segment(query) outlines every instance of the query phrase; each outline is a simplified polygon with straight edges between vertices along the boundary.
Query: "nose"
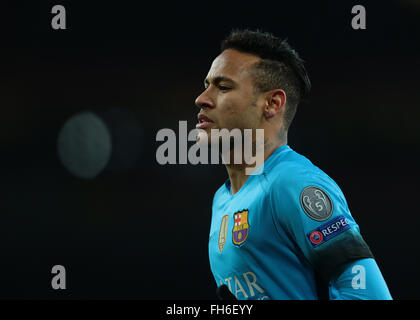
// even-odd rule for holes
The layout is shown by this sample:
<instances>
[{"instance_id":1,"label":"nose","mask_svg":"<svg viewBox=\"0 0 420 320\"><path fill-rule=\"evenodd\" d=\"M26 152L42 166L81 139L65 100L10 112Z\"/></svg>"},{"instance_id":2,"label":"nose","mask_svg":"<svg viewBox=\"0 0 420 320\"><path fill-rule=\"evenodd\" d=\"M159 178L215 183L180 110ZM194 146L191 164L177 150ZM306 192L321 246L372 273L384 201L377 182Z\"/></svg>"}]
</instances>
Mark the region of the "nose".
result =
<instances>
[{"instance_id":1,"label":"nose","mask_svg":"<svg viewBox=\"0 0 420 320\"><path fill-rule=\"evenodd\" d=\"M210 108L214 108L214 103L213 101L208 95L207 89L206 89L196 98L195 103L198 107L203 109Z\"/></svg>"}]
</instances>

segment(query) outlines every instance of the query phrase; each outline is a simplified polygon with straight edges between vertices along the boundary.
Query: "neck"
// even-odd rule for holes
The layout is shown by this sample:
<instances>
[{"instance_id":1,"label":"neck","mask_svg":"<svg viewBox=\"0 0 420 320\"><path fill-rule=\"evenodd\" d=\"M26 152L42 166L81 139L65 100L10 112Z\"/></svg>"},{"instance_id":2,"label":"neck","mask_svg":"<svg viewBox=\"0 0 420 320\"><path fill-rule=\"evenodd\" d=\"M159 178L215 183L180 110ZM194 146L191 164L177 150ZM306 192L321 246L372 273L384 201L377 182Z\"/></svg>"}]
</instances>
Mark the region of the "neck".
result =
<instances>
[{"instance_id":1,"label":"neck","mask_svg":"<svg viewBox=\"0 0 420 320\"><path fill-rule=\"evenodd\" d=\"M246 171L247 168L253 168L254 165L250 165L245 163L243 164L236 164L230 163L232 164L226 164L227 169L229 178L231 185L231 193L232 195L238 192L243 185L245 184L249 176ZM267 138L264 141L264 163L277 148L288 143L286 140L281 141Z\"/></svg>"}]
</instances>

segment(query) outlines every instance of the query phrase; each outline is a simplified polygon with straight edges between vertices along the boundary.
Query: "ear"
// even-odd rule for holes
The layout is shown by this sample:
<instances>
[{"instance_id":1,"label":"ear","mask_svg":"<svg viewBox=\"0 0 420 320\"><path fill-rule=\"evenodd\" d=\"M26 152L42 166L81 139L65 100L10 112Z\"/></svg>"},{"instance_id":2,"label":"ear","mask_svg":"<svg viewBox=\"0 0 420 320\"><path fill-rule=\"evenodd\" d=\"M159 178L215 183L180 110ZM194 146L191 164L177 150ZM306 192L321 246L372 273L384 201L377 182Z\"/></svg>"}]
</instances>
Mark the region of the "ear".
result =
<instances>
[{"instance_id":1,"label":"ear","mask_svg":"<svg viewBox=\"0 0 420 320\"><path fill-rule=\"evenodd\" d=\"M264 107L264 114L266 118L271 118L275 116L283 110L286 103L286 94L284 90L280 89L274 89L276 90L269 91L267 94L266 99L266 103Z\"/></svg>"}]
</instances>

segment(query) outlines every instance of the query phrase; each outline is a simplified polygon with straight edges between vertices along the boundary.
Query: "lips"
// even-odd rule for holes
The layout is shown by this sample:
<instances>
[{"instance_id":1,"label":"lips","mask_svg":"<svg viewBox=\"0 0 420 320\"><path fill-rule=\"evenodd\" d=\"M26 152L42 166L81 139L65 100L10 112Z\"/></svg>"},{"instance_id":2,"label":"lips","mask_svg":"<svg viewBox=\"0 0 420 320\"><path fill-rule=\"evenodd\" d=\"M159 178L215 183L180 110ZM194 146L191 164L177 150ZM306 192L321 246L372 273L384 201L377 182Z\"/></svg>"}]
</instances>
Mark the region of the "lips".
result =
<instances>
[{"instance_id":1,"label":"lips","mask_svg":"<svg viewBox=\"0 0 420 320\"><path fill-rule=\"evenodd\" d=\"M213 121L209 118L203 114L198 114L198 122L199 122L196 126L197 129L204 129L209 127L213 125L214 123L214 121Z\"/></svg>"}]
</instances>

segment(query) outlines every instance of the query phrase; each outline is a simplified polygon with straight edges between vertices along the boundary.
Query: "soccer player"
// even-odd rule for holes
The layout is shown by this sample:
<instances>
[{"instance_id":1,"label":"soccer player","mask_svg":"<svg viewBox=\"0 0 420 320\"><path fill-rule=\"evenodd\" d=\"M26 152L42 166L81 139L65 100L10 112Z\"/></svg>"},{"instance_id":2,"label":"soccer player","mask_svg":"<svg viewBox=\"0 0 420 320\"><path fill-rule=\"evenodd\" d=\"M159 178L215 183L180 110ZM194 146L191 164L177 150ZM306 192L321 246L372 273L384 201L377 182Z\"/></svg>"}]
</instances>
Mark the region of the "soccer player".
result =
<instances>
[{"instance_id":1,"label":"soccer player","mask_svg":"<svg viewBox=\"0 0 420 320\"><path fill-rule=\"evenodd\" d=\"M205 80L205 90L196 98L196 104L200 109L197 128L202 130L198 137L204 133L208 134L211 143L211 129L264 129L264 160L262 174L245 175L246 164L226 164L229 179L214 194L209 241L209 256L212 273L218 286L226 285L237 299L318 299L322 297L320 283L328 284L329 299L392 299L386 284L371 251L360 234L359 228L351 214L342 191L329 176L303 156L295 152L287 143L287 133L301 99L307 95L310 89L310 82L303 64L297 53L286 41L264 32L245 30L234 30L222 43L220 55L214 60Z\"/></svg>"}]
</instances>

